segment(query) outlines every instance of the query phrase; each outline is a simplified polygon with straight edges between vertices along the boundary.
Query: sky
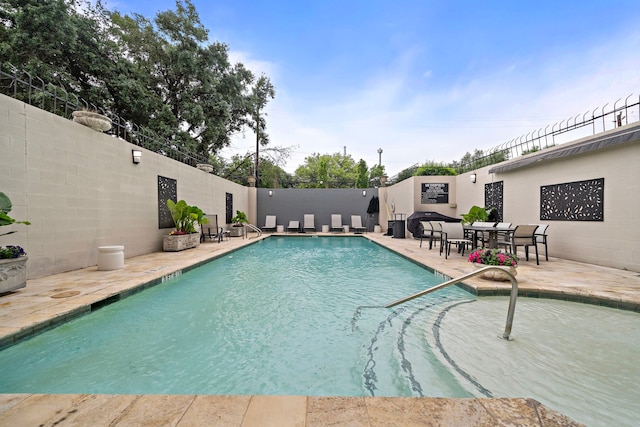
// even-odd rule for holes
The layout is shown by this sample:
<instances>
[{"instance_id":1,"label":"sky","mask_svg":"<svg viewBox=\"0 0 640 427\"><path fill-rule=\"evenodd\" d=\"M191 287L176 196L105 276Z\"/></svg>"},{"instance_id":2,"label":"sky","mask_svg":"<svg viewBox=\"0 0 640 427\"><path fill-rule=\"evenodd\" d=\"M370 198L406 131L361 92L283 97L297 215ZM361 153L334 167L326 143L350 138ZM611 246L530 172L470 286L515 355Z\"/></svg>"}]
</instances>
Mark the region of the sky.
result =
<instances>
[{"instance_id":1,"label":"sky","mask_svg":"<svg viewBox=\"0 0 640 427\"><path fill-rule=\"evenodd\" d=\"M627 99L638 100L640 85L640 4L637 0L490 1L374 0L242 1L192 0L203 24L209 31L209 40L227 43L232 62L241 62L257 75L265 73L275 87L276 96L265 109L270 145L291 148L292 153L283 168L292 174L312 154L348 153L357 161L364 159L369 167L381 163L390 177L417 163L454 161L477 149L487 150L528 133L583 114ZM105 0L106 7L128 14L137 13L152 19L159 11L175 10L175 0ZM231 146L219 153L225 158L255 150L255 135L250 131L233 137ZM628 121L638 120L638 111L633 112Z\"/></svg>"}]
</instances>

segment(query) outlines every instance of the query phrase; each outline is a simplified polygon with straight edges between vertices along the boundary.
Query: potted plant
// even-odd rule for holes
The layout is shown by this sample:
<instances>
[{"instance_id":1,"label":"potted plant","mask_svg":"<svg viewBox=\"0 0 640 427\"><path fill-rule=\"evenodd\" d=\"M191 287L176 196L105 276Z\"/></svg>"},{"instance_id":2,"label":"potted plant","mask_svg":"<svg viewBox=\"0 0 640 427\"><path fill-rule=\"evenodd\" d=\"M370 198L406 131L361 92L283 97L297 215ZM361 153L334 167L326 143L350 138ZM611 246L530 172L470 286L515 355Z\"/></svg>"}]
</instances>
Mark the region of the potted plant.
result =
<instances>
[{"instance_id":1,"label":"potted plant","mask_svg":"<svg viewBox=\"0 0 640 427\"><path fill-rule=\"evenodd\" d=\"M0 294L12 291L26 286L26 263L28 256L22 247L18 246L6 245L8 246L0 246ZM12 218L8 214L12 208L11 200L2 192L0 192L0 226L6 226L12 224L22 224L29 225L29 221L18 221ZM14 231L11 231L0 234L5 235L14 233Z\"/></svg>"},{"instance_id":2,"label":"potted plant","mask_svg":"<svg viewBox=\"0 0 640 427\"><path fill-rule=\"evenodd\" d=\"M94 110L88 109L83 109L72 112L73 121L89 127L99 132L103 132L107 131L112 128L112 123L111 119L101 114Z\"/></svg>"},{"instance_id":3,"label":"potted plant","mask_svg":"<svg viewBox=\"0 0 640 427\"><path fill-rule=\"evenodd\" d=\"M482 268L489 266L497 266L504 270L508 271L514 276L516 276L517 272L518 259L516 255L505 253L497 249L479 249L472 252L469 256L468 260L476 270ZM494 280L510 280L509 276L498 270L489 270L482 275L483 278Z\"/></svg>"},{"instance_id":4,"label":"potted plant","mask_svg":"<svg viewBox=\"0 0 640 427\"><path fill-rule=\"evenodd\" d=\"M200 242L200 236L195 226L208 223L208 219L200 208L196 206L190 206L183 200L178 201L177 203L169 198L166 203L176 227L169 235L164 237L163 242L163 251L179 251L199 246Z\"/></svg>"},{"instance_id":5,"label":"potted plant","mask_svg":"<svg viewBox=\"0 0 640 427\"><path fill-rule=\"evenodd\" d=\"M489 218L494 208L485 209L485 208L473 205L467 214L462 214L462 220L463 224L472 224L475 222L485 222L489 221Z\"/></svg>"},{"instance_id":6,"label":"potted plant","mask_svg":"<svg viewBox=\"0 0 640 427\"><path fill-rule=\"evenodd\" d=\"M239 237L244 235L244 225L249 223L248 219L245 213L241 211L237 210L235 216L231 218L232 224L233 222L232 228L230 231L230 236Z\"/></svg>"}]
</instances>

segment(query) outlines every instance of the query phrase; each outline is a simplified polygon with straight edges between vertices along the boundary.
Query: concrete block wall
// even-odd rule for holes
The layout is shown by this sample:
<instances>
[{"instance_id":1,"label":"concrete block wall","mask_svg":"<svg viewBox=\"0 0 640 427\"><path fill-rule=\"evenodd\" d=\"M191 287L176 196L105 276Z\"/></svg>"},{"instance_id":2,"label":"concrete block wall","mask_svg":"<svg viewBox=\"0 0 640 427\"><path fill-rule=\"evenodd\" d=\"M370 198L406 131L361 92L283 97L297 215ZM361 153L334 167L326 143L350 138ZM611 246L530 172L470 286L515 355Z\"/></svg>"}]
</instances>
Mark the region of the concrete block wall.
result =
<instances>
[{"instance_id":1,"label":"concrete block wall","mask_svg":"<svg viewBox=\"0 0 640 427\"><path fill-rule=\"evenodd\" d=\"M172 229L158 229L158 175L177 180L177 197L198 206L208 214L217 214L224 227L226 193L233 193L234 209L250 211L249 192L247 188L144 149L140 165L132 162L132 149L141 149L129 143L2 95L0 96L0 190L6 193L14 205L11 216L17 219L28 219L31 226L15 225L5 227L19 232L0 237L0 244L19 244L27 250L29 257L27 268L29 279L94 265L97 263L97 247L105 245L125 245L125 258L161 250L163 237Z\"/></svg>"}]
</instances>

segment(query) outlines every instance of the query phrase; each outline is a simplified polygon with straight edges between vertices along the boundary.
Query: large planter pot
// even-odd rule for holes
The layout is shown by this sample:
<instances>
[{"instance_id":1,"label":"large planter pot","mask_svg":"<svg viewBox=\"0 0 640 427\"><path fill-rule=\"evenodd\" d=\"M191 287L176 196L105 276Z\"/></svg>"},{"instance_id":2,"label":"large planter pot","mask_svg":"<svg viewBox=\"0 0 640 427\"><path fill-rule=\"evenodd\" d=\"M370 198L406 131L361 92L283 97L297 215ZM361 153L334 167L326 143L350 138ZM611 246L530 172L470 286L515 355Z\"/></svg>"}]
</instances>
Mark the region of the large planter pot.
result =
<instances>
[{"instance_id":1,"label":"large planter pot","mask_svg":"<svg viewBox=\"0 0 640 427\"><path fill-rule=\"evenodd\" d=\"M95 112L87 111L81 111L75 111L72 113L73 121L89 127L97 131L101 132L108 131L112 126L112 121L107 117L101 114Z\"/></svg>"},{"instance_id":2,"label":"large planter pot","mask_svg":"<svg viewBox=\"0 0 640 427\"><path fill-rule=\"evenodd\" d=\"M0 259L0 294L12 291L26 286L26 262L28 258L26 255L22 257L9 259Z\"/></svg>"},{"instance_id":3,"label":"large planter pot","mask_svg":"<svg viewBox=\"0 0 640 427\"><path fill-rule=\"evenodd\" d=\"M490 270L483 273L481 277L488 280L501 281L510 281L509 276L502 271L509 271L513 276L517 276L517 272L516 267L510 266L490 266L499 268L501 270ZM478 270L489 266L484 264L472 263L474 270Z\"/></svg>"},{"instance_id":4,"label":"large planter pot","mask_svg":"<svg viewBox=\"0 0 640 427\"><path fill-rule=\"evenodd\" d=\"M200 233L192 233L190 234L178 235L174 235L164 236L163 241L163 251L181 251L187 249L194 248L200 245Z\"/></svg>"},{"instance_id":5,"label":"large planter pot","mask_svg":"<svg viewBox=\"0 0 640 427\"><path fill-rule=\"evenodd\" d=\"M201 170L207 173L211 173L213 170L213 166L208 164L198 164L196 165L197 169Z\"/></svg>"},{"instance_id":6,"label":"large planter pot","mask_svg":"<svg viewBox=\"0 0 640 427\"><path fill-rule=\"evenodd\" d=\"M244 226L235 227L237 226L232 226L229 231L230 231L230 236L233 237L240 237L244 236L244 232L245 228Z\"/></svg>"}]
</instances>

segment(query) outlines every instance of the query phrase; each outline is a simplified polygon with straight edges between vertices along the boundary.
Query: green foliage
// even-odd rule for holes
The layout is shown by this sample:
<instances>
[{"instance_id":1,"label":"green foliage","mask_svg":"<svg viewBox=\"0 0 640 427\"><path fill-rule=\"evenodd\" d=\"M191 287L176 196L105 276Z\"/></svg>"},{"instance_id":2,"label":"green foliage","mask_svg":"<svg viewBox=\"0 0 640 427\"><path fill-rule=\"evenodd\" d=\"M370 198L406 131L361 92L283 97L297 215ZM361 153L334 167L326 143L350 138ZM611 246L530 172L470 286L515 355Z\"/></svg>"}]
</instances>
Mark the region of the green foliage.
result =
<instances>
[{"instance_id":1,"label":"green foliage","mask_svg":"<svg viewBox=\"0 0 640 427\"><path fill-rule=\"evenodd\" d=\"M284 163L284 159L288 158L290 149L279 147L270 147L262 151L259 164L259 181L256 185L261 188L291 188L293 177L280 167L278 163ZM254 165L255 153L249 153L243 156L234 155L229 162L219 157L211 157L210 163L214 166L214 174L242 185L248 185L248 177L254 175Z\"/></svg>"},{"instance_id":2,"label":"green foliage","mask_svg":"<svg viewBox=\"0 0 640 427\"><path fill-rule=\"evenodd\" d=\"M187 234L196 232L195 227L196 224L204 224L208 223L208 218L204 215L203 211L196 206L190 206L183 200L179 200L177 203L170 199L166 201L167 208L168 207L177 230L171 232L171 234Z\"/></svg>"},{"instance_id":3,"label":"green foliage","mask_svg":"<svg viewBox=\"0 0 640 427\"><path fill-rule=\"evenodd\" d=\"M0 247L0 259L13 259L21 257L26 256L26 253L22 247L18 246L7 245L9 246L4 246Z\"/></svg>"},{"instance_id":4,"label":"green foliage","mask_svg":"<svg viewBox=\"0 0 640 427\"><path fill-rule=\"evenodd\" d=\"M0 191L0 226L4 226L9 225L14 223L19 224L29 225L31 223L28 221L18 221L8 215L12 208L12 204L8 196L4 193ZM1 233L0 235L4 235L14 233L12 232Z\"/></svg>"},{"instance_id":5,"label":"green foliage","mask_svg":"<svg viewBox=\"0 0 640 427\"><path fill-rule=\"evenodd\" d=\"M84 99L92 104L111 111L181 148L194 151L205 157L230 144L230 136L246 126L258 131L260 144L267 144L266 121L259 113L275 95L274 87L266 76L256 77L240 63L232 64L229 60L228 45L218 42L208 42L208 31L201 22L197 11L190 0L177 0L175 10L160 11L152 20L137 14L127 15L106 9L100 1L95 3L79 0L3 0L0 7L0 56L2 60Z\"/></svg>"},{"instance_id":6,"label":"green foliage","mask_svg":"<svg viewBox=\"0 0 640 427\"><path fill-rule=\"evenodd\" d=\"M536 146L533 146L533 147L527 150L524 150L522 153L522 155L524 155L536 152L540 150L540 147Z\"/></svg>"},{"instance_id":7,"label":"green foliage","mask_svg":"<svg viewBox=\"0 0 640 427\"><path fill-rule=\"evenodd\" d=\"M418 168L417 164L403 170L397 175L394 183L397 183L409 178L415 175L418 169Z\"/></svg>"},{"instance_id":8,"label":"green foliage","mask_svg":"<svg viewBox=\"0 0 640 427\"><path fill-rule=\"evenodd\" d=\"M237 210L235 215L231 220L234 225L239 226L243 224L248 224L249 222L247 217L245 213L241 211Z\"/></svg>"},{"instance_id":9,"label":"green foliage","mask_svg":"<svg viewBox=\"0 0 640 427\"><path fill-rule=\"evenodd\" d=\"M462 222L465 224L471 224L478 221L483 222L487 222L489 218L489 214L493 209L492 207L488 210L482 207L475 206L472 206L467 214L462 214Z\"/></svg>"},{"instance_id":10,"label":"green foliage","mask_svg":"<svg viewBox=\"0 0 640 427\"><path fill-rule=\"evenodd\" d=\"M331 154L314 154L305 158L305 164L298 167L295 172L298 181L296 185L300 188L352 188L356 185L358 173L355 161L350 155L345 156L339 153Z\"/></svg>"},{"instance_id":11,"label":"green foliage","mask_svg":"<svg viewBox=\"0 0 640 427\"><path fill-rule=\"evenodd\" d=\"M356 183L356 188L368 188L369 186L368 173L368 169L365 161L362 158L358 163L356 167L356 172L357 176Z\"/></svg>"},{"instance_id":12,"label":"green foliage","mask_svg":"<svg viewBox=\"0 0 640 427\"><path fill-rule=\"evenodd\" d=\"M456 171L452 168L441 164L429 163L422 166L418 167L415 173L416 176L453 176L457 175Z\"/></svg>"},{"instance_id":13,"label":"green foliage","mask_svg":"<svg viewBox=\"0 0 640 427\"><path fill-rule=\"evenodd\" d=\"M481 150L476 149L473 154L466 153L459 162L453 162L452 167L456 169L461 173L472 170L477 169L494 164L502 162L509 159L509 150L507 149L493 152L490 154L486 154Z\"/></svg>"},{"instance_id":14,"label":"green foliage","mask_svg":"<svg viewBox=\"0 0 640 427\"><path fill-rule=\"evenodd\" d=\"M372 166L369 172L369 182L373 182L377 184L378 186L380 183L380 177L386 175L385 171L385 167L381 165L375 165L373 166Z\"/></svg>"}]
</instances>

